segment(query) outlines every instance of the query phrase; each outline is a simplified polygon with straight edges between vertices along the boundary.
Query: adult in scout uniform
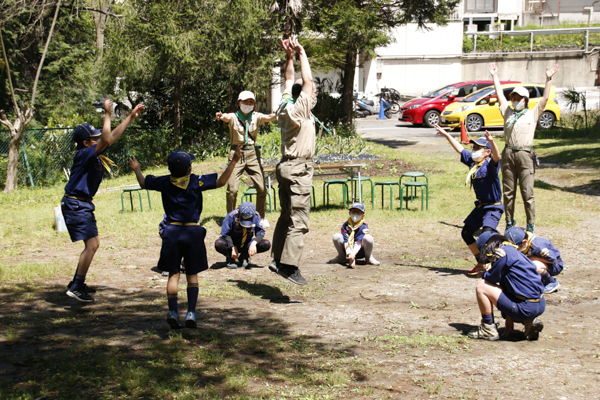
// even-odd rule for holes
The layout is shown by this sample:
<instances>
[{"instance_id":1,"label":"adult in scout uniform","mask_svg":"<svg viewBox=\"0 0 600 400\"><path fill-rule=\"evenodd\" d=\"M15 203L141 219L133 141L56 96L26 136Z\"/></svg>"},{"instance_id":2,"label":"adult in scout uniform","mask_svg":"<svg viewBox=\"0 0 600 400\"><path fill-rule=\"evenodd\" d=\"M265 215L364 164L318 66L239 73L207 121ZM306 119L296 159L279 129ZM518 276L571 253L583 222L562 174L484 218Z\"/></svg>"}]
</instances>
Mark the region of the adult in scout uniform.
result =
<instances>
[{"instance_id":1,"label":"adult in scout uniform","mask_svg":"<svg viewBox=\"0 0 600 400\"><path fill-rule=\"evenodd\" d=\"M514 208L517 185L519 180L521 195L524 203L527 221L527 231L533 232L535 223L534 176L535 168L534 164L536 156L532 148L536 126L546 106L551 90L551 79L558 70L558 64L546 68L546 83L543 96L533 109L528 109L529 91L523 87L516 87L510 94L511 108L503 92L498 75L498 67L492 63L488 67L492 76L501 112L504 119L504 127L505 145L502 155L502 169L503 201L505 208L506 229L508 229L515 225L514 216Z\"/></svg>"},{"instance_id":2,"label":"adult in scout uniform","mask_svg":"<svg viewBox=\"0 0 600 400\"><path fill-rule=\"evenodd\" d=\"M259 125L267 125L276 118L274 113L267 115L255 111L255 95L249 91L242 91L238 97L237 106L238 110L233 113L216 112L216 118L223 121L229 128L231 148L229 156L229 160L231 161L237 145L243 145L244 153L241 160L237 163L227 184L226 205L228 214L236 208L237 200L237 194L242 174L246 172L251 179L257 192L257 198L256 207L261 217L264 228L271 226L265 218L266 188L261 164L260 147L255 144L258 134Z\"/></svg>"},{"instance_id":3,"label":"adult in scout uniform","mask_svg":"<svg viewBox=\"0 0 600 400\"><path fill-rule=\"evenodd\" d=\"M299 268L306 237L309 231L310 198L313 174L313 158L316 144L315 123L311 110L316 101L316 87L313 82L311 71L306 52L295 37L280 41L286 53L284 92L277 113L277 118L281 131L281 145L282 157L276 168L276 176L279 183L279 193L281 212L273 236L272 254L273 260L269 266L270 270L298 285L306 285L307 281L301 274ZM301 79L294 81L294 52L298 53L301 67Z\"/></svg>"}]
</instances>

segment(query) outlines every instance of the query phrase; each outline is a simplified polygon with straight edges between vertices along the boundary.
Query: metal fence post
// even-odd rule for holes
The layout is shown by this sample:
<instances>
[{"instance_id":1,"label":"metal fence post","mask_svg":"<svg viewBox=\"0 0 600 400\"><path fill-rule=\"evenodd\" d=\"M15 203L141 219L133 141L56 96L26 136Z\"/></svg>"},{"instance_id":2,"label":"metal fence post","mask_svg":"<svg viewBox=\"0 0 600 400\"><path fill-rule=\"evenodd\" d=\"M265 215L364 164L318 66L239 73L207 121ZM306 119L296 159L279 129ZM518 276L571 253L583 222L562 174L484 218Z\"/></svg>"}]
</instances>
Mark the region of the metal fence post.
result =
<instances>
[{"instance_id":1,"label":"metal fence post","mask_svg":"<svg viewBox=\"0 0 600 400\"><path fill-rule=\"evenodd\" d=\"M27 155L25 144L25 138L23 138L22 143L21 141L23 151L24 159L25 166L26 166L31 185L32 189L35 189L35 187L28 160Z\"/></svg>"}]
</instances>

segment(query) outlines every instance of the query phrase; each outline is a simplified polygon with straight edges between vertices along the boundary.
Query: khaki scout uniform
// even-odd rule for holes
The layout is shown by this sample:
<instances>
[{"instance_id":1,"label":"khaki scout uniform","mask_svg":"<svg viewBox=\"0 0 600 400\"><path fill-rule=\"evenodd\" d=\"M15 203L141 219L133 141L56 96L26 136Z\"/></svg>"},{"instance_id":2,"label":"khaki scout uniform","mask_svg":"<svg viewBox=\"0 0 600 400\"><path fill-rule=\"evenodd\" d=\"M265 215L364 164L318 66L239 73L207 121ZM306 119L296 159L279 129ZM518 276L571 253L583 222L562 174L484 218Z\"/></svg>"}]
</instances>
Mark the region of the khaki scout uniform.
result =
<instances>
[{"instance_id":1,"label":"khaki scout uniform","mask_svg":"<svg viewBox=\"0 0 600 400\"><path fill-rule=\"evenodd\" d=\"M315 121L312 115L311 110L313 101L311 97L302 92L294 103L290 102L282 106L285 101L292 98L291 91L285 90L277 114L277 120L281 129L281 146L282 158L276 168L276 176L279 183L279 195L281 207L281 213L276 225L273 236L272 257L284 264L298 267L300 263L307 233L309 229L310 198L313 174L313 159L316 141L315 130Z\"/></svg>"},{"instance_id":2,"label":"khaki scout uniform","mask_svg":"<svg viewBox=\"0 0 600 400\"><path fill-rule=\"evenodd\" d=\"M267 115L253 111L252 116L248 129L248 143L245 143L245 122L240 120L235 113L223 114L230 119L229 126L231 149L229 155L229 161L231 162L237 145L243 145L244 152L241 159L236 163L233 171L228 181L226 194L227 204L227 214L237 208L237 195L241 177L244 172L248 174L253 183L257 193L256 208L263 220L265 216L266 190L261 162L260 148L255 145L258 133L258 127L261 125L267 125L266 119Z\"/></svg>"},{"instance_id":3,"label":"khaki scout uniform","mask_svg":"<svg viewBox=\"0 0 600 400\"><path fill-rule=\"evenodd\" d=\"M534 176L535 169L534 164L533 141L536 127L540 116L544 112L539 103L520 117L507 129L507 125L516 117L515 111L507 105L500 107L505 123L504 133L506 145L502 153L502 164L501 162L503 191L503 201L505 208L505 215L507 223L514 221L514 211L517 182L519 182L521 195L523 200L528 224L535 224Z\"/></svg>"}]
</instances>

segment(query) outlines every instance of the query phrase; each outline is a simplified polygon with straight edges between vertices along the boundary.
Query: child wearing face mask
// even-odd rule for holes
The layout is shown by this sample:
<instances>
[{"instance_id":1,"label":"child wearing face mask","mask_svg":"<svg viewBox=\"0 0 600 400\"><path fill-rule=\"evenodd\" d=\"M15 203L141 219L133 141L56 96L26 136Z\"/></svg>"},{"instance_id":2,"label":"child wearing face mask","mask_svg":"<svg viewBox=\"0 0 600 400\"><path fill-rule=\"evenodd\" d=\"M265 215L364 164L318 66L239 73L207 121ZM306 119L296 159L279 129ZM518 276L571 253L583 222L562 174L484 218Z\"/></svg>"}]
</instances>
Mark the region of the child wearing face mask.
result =
<instances>
[{"instance_id":1,"label":"child wearing face mask","mask_svg":"<svg viewBox=\"0 0 600 400\"><path fill-rule=\"evenodd\" d=\"M484 232L495 231L504 211L501 201L502 192L498 175L500 164L500 155L498 147L490 133L486 130L485 137L470 141L473 146L473 151L469 152L447 132L437 125L437 134L444 136L461 156L461 162L470 168L465 183L473 188L476 196L475 207L465 220L461 235L477 262L476 266L467 273L471 275L477 275L478 270L485 267L477 261L480 253L473 234L481 227Z\"/></svg>"},{"instance_id":2,"label":"child wearing face mask","mask_svg":"<svg viewBox=\"0 0 600 400\"><path fill-rule=\"evenodd\" d=\"M227 186L226 202L227 214L237 208L237 194L241 177L245 171L251 179L257 192L256 208L261 217L261 226L265 229L271 225L265 218L266 189L261 162L260 147L254 143L257 139L259 126L268 124L276 118L274 113L267 115L255 111L255 95L249 91L242 91L238 97L237 106L238 110L233 113L216 112L216 118L224 122L229 128L231 148L229 156L230 162L237 146L242 144L244 153L241 160L236 164Z\"/></svg>"},{"instance_id":3,"label":"child wearing face mask","mask_svg":"<svg viewBox=\"0 0 600 400\"><path fill-rule=\"evenodd\" d=\"M336 233L333 237L333 243L339 255L328 262L335 263L344 264L348 262L350 268L355 268L356 260L364 258L367 264L374 265L380 265L380 262L375 259L372 255L374 244L373 238L369 233L368 225L364 221L365 211L365 207L362 203L356 202L351 205L349 209L349 219L342 225L340 233Z\"/></svg>"}]
</instances>

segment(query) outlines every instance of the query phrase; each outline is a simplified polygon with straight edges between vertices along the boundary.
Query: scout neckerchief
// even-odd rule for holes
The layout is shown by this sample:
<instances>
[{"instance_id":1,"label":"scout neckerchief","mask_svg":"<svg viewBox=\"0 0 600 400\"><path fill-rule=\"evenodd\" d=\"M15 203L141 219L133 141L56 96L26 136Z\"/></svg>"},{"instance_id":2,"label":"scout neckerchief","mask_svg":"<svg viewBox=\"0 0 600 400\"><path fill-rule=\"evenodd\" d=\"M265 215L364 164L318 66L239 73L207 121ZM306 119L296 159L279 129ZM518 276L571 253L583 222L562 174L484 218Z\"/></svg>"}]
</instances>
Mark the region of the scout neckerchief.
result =
<instances>
[{"instance_id":1,"label":"scout neckerchief","mask_svg":"<svg viewBox=\"0 0 600 400\"><path fill-rule=\"evenodd\" d=\"M289 103L295 104L296 100L292 96L288 95L284 95L284 101L280 104L279 109L280 110L284 108ZM312 116L318 124L322 126L324 130L326 130L329 134L333 134L332 133L312 112L311 113Z\"/></svg>"},{"instance_id":2,"label":"scout neckerchief","mask_svg":"<svg viewBox=\"0 0 600 400\"><path fill-rule=\"evenodd\" d=\"M528 108L527 107L522 110L518 112L516 111L512 114L506 127L506 129L510 129L517 121L518 119L528 111Z\"/></svg>"},{"instance_id":3,"label":"scout neckerchief","mask_svg":"<svg viewBox=\"0 0 600 400\"><path fill-rule=\"evenodd\" d=\"M526 234L527 240L527 244L526 248L522 251L522 253L527 254L529 251L532 244L532 242L535 237L536 236L532 233L527 231Z\"/></svg>"},{"instance_id":4,"label":"scout neckerchief","mask_svg":"<svg viewBox=\"0 0 600 400\"><path fill-rule=\"evenodd\" d=\"M352 230L348 238L347 247L348 248L352 249L354 245L354 239L356 231L359 229L363 222L364 218L364 215L355 225L351 218L348 219L348 225Z\"/></svg>"},{"instance_id":5,"label":"scout neckerchief","mask_svg":"<svg viewBox=\"0 0 600 400\"><path fill-rule=\"evenodd\" d=\"M518 246L509 241L505 241L501 244L504 246L511 246L514 248L518 250ZM502 257L496 253L497 254L486 254L487 257L494 257L494 260L491 262L495 262L498 258Z\"/></svg>"},{"instance_id":6,"label":"scout neckerchief","mask_svg":"<svg viewBox=\"0 0 600 400\"><path fill-rule=\"evenodd\" d=\"M185 190L188 186L190 181L190 175L185 175L187 176L180 177L176 177L170 176L170 183L177 187ZM199 188L203 185L203 181L198 181Z\"/></svg>"},{"instance_id":7,"label":"scout neckerchief","mask_svg":"<svg viewBox=\"0 0 600 400\"><path fill-rule=\"evenodd\" d=\"M247 228L242 226L240 222L240 220L238 217L237 222L240 223L240 227L242 228L243 233L241 245L244 246L249 232L253 232L254 230L254 228L253 227Z\"/></svg>"},{"instance_id":8,"label":"scout neckerchief","mask_svg":"<svg viewBox=\"0 0 600 400\"><path fill-rule=\"evenodd\" d=\"M252 111L246 116L239 110L235 112L235 114L240 121L244 122L245 126L245 139L244 144L248 144L248 139L249 123L251 122L253 113Z\"/></svg>"},{"instance_id":9,"label":"scout neckerchief","mask_svg":"<svg viewBox=\"0 0 600 400\"><path fill-rule=\"evenodd\" d=\"M115 174L112 169L113 166L118 172L118 166L111 160L105 156L101 154L98 158L104 167L113 178Z\"/></svg>"},{"instance_id":10,"label":"scout neckerchief","mask_svg":"<svg viewBox=\"0 0 600 400\"><path fill-rule=\"evenodd\" d=\"M465 185L468 185L470 182L470 188L472 185L472 178L474 175L475 177L477 172L487 158L486 156L484 159L474 165L470 170L467 176L465 181Z\"/></svg>"}]
</instances>

